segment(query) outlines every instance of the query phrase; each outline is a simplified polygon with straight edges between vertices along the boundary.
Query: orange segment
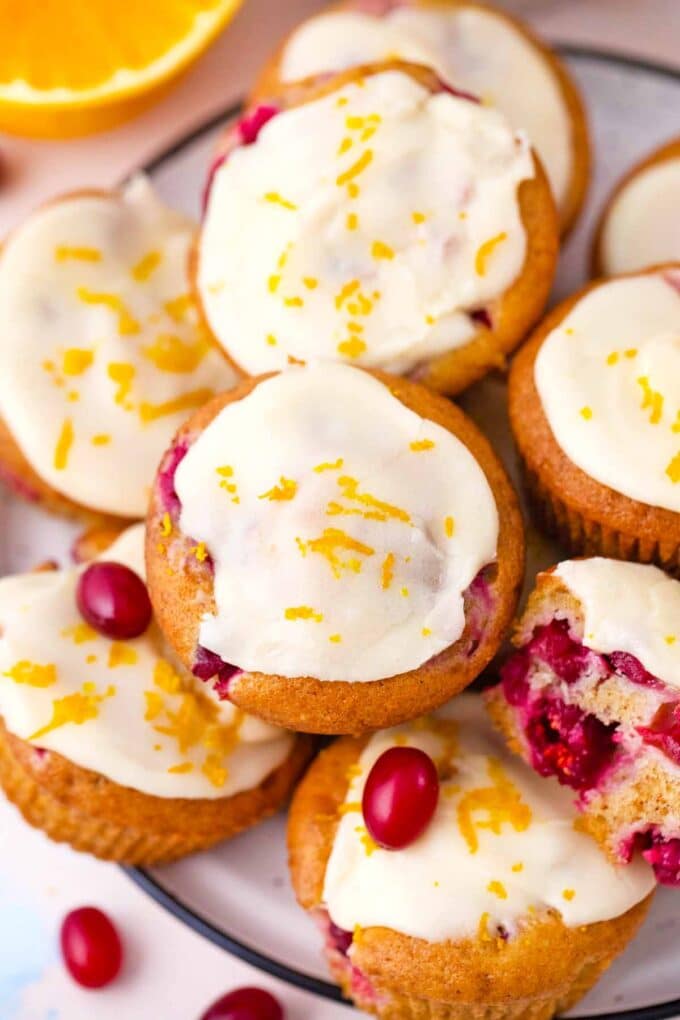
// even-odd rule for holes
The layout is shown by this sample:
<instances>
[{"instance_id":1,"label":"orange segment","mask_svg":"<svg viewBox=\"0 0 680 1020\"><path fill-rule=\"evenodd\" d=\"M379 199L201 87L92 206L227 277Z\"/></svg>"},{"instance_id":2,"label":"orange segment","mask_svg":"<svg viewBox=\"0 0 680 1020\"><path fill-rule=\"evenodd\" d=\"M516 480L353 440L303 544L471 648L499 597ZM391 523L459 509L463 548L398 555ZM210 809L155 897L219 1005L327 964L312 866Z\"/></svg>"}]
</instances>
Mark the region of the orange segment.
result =
<instances>
[{"instance_id":1,"label":"orange segment","mask_svg":"<svg viewBox=\"0 0 680 1020\"><path fill-rule=\"evenodd\" d=\"M238 7L242 0L144 0L140 3L123 3L118 0L40 0L39 4L18 0L0 0L0 24L13 26L11 31L0 34L0 129L41 136L63 137L111 127L145 107L200 55Z\"/></svg>"}]
</instances>

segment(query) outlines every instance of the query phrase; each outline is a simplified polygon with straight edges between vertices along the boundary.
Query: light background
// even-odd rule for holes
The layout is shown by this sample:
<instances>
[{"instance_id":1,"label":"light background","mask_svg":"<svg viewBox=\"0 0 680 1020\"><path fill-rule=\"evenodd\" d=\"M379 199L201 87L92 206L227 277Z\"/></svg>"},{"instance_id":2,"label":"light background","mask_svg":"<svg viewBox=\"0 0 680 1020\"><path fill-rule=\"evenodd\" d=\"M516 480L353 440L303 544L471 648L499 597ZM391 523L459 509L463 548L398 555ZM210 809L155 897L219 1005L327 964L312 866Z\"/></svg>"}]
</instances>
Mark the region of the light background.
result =
<instances>
[{"instance_id":1,"label":"light background","mask_svg":"<svg viewBox=\"0 0 680 1020\"><path fill-rule=\"evenodd\" d=\"M23 825L14 809L0 800L0 1020L197 1020L206 1005L233 986L256 983L271 989L286 1006L288 1020L348 1020L352 1012L268 979L204 941L151 902L116 869L51 844L40 834ZM171 95L148 113L116 131L69 143L43 143L0 137L0 233L5 233L36 203L56 193L83 186L107 187L241 95L275 40L296 21L322 6L315 0L249 0L227 32ZM550 40L585 44L680 66L680 0L519 0L506 6L522 11ZM69 908L92 902L111 912L124 932L128 959L122 978L109 990L95 994L82 991L63 973L56 950L59 921Z\"/></svg>"}]
</instances>

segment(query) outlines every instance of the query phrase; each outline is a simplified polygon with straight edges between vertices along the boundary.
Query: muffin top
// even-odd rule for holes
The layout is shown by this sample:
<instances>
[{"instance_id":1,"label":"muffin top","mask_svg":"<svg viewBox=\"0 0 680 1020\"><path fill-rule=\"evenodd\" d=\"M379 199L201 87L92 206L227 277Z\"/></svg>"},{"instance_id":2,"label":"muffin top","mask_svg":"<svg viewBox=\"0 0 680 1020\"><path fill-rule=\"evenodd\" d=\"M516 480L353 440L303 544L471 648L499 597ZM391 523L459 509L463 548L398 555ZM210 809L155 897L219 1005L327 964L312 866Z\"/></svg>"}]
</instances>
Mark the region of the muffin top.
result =
<instances>
[{"instance_id":1,"label":"muffin top","mask_svg":"<svg viewBox=\"0 0 680 1020\"><path fill-rule=\"evenodd\" d=\"M622 652L635 657L652 676L675 688L680 688L680 583L655 566L625 562L599 557L568 560L557 565L554 573L580 602L583 615L583 640L587 647L602 654Z\"/></svg>"},{"instance_id":2,"label":"muffin top","mask_svg":"<svg viewBox=\"0 0 680 1020\"><path fill-rule=\"evenodd\" d=\"M143 517L155 467L176 428L189 411L234 382L234 371L198 328L198 314L187 292L186 261L193 233L192 223L163 205L140 175L118 193L83 192L59 199L35 212L8 240L0 255L0 311L6 334L0 349L0 413L32 466L54 489L76 502L96 510L126 517Z\"/></svg>"},{"instance_id":3,"label":"muffin top","mask_svg":"<svg viewBox=\"0 0 680 1020\"><path fill-rule=\"evenodd\" d=\"M179 527L212 564L215 612L204 614L199 631L200 644L242 670L285 676L308 676L323 680L371 681L414 669L456 641L465 629L464 594L484 566L495 561L499 527L495 498L483 470L461 440L437 424L411 411L381 382L364 371L335 363L299 367L262 381L245 398L226 404L192 443L176 470L174 485L180 506Z\"/></svg>"},{"instance_id":4,"label":"muffin top","mask_svg":"<svg viewBox=\"0 0 680 1020\"><path fill-rule=\"evenodd\" d=\"M501 113L441 88L433 92L403 70L390 69L365 75L306 103L276 114L261 129L256 140L233 151L214 174L199 244L198 289L211 330L236 363L252 374L286 367L290 360L333 359L405 373L434 355L466 344L479 330L474 315L503 293L522 272L527 245L518 196L519 183L534 176L533 158L525 136L516 134Z\"/></svg>"},{"instance_id":5,"label":"muffin top","mask_svg":"<svg viewBox=\"0 0 680 1020\"><path fill-rule=\"evenodd\" d=\"M669 147L668 155L646 165L634 172L618 191L606 213L599 242L599 258L602 271L608 274L628 272L680 258L680 234L678 228L677 210L680 199L680 139Z\"/></svg>"},{"instance_id":6,"label":"muffin top","mask_svg":"<svg viewBox=\"0 0 680 1020\"><path fill-rule=\"evenodd\" d=\"M57 752L80 767L91 769L117 783L157 797L214 798L228 796L258 785L290 752L294 736L245 715L228 702L223 702L173 661L154 622L140 638L115 642L94 631L83 619L76 604L76 586L83 567L5 577L0 582L0 713L9 731L37 747ZM122 564L144 577L144 526L129 527L100 559Z\"/></svg>"},{"instance_id":7,"label":"muffin top","mask_svg":"<svg viewBox=\"0 0 680 1020\"><path fill-rule=\"evenodd\" d=\"M326 871L323 898L333 923L346 930L379 926L433 942L474 937L487 941L512 937L523 923L548 912L559 915L569 928L618 917L642 900L654 887L653 871L639 858L623 868L611 864L591 837L577 829L573 795L552 779L541 778L508 749L492 727L479 696L463 694L431 716L373 735L350 774L349 785ZM377 848L367 832L361 812L362 792L372 765L386 749L396 746L418 747L435 761L440 777L439 799L432 821L417 841L401 851Z\"/></svg>"},{"instance_id":8,"label":"muffin top","mask_svg":"<svg viewBox=\"0 0 680 1020\"><path fill-rule=\"evenodd\" d=\"M632 499L655 507L680 512L680 267L600 283L577 301L543 342L535 359L534 376L540 400L555 440L571 461L591 478Z\"/></svg>"},{"instance_id":9,"label":"muffin top","mask_svg":"<svg viewBox=\"0 0 680 1020\"><path fill-rule=\"evenodd\" d=\"M399 5L378 15L356 10L333 10L307 20L292 33L281 54L280 76L286 82L366 63L396 58L430 66L448 83L476 94L503 112L515 127L525 129L545 166L558 206L565 201L572 171L571 128L569 115L557 77L545 55L514 23L491 10L465 5Z\"/></svg>"}]
</instances>

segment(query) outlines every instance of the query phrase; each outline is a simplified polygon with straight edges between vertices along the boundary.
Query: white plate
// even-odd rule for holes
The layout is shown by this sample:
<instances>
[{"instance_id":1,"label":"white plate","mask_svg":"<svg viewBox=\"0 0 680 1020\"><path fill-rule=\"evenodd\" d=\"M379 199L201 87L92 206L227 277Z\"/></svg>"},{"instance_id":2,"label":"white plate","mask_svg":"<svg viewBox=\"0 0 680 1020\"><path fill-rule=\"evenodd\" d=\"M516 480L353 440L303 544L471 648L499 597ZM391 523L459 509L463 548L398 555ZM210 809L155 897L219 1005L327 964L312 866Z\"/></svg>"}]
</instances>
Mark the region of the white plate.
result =
<instances>
[{"instance_id":1,"label":"white plate","mask_svg":"<svg viewBox=\"0 0 680 1020\"><path fill-rule=\"evenodd\" d=\"M214 850L150 872L129 869L130 877L175 915L214 942L268 972L327 998L340 1000L339 991L328 982L317 931L295 903L287 877L284 818L280 816ZM585 281L594 220L613 184L624 171L649 150L677 133L680 104L680 74L652 65L588 51L568 49L567 59L586 96L595 141L596 171L588 207L562 257L554 297L564 297ZM680 918L678 892L661 890L641 934L570 1017L653 1020L680 1015L680 948L675 948L674 937ZM2 499L3 529L0 538L0 562L5 573L28 568L45 558L66 559L76 529L6 495ZM201 191L216 134L235 110L230 111L162 154L147 168L160 191L170 203L198 217ZM516 475L514 456L506 421L504 382L494 377L473 388L460 402L484 428L512 473ZM537 570L560 558L560 549L529 528L528 586Z\"/></svg>"}]
</instances>

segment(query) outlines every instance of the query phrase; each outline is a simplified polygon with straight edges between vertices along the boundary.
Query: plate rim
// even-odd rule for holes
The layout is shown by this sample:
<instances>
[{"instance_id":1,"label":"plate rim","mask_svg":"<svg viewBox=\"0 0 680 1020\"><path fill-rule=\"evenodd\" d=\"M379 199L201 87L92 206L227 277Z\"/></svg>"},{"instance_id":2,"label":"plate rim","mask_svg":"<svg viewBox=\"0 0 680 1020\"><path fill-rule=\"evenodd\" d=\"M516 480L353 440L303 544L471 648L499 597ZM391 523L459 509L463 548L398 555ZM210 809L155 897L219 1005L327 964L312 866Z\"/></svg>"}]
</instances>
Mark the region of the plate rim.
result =
<instances>
[{"instance_id":1,"label":"plate rim","mask_svg":"<svg viewBox=\"0 0 680 1020\"><path fill-rule=\"evenodd\" d=\"M235 957L263 972L288 984L323 998L352 1008L354 1004L344 998L337 985L289 966L230 935L184 902L162 885L146 868L122 866L122 870L137 887L188 928ZM606 50L585 45L559 42L552 45L561 56L641 71L680 82L680 70L669 65L615 50ZM188 132L179 136L148 159L136 172L151 174L213 129L237 116L245 105L245 99L234 99L220 112L211 115ZM574 1020L669 1020L680 1015L680 997L666 1002L620 1011L596 1014L580 1017Z\"/></svg>"}]
</instances>

